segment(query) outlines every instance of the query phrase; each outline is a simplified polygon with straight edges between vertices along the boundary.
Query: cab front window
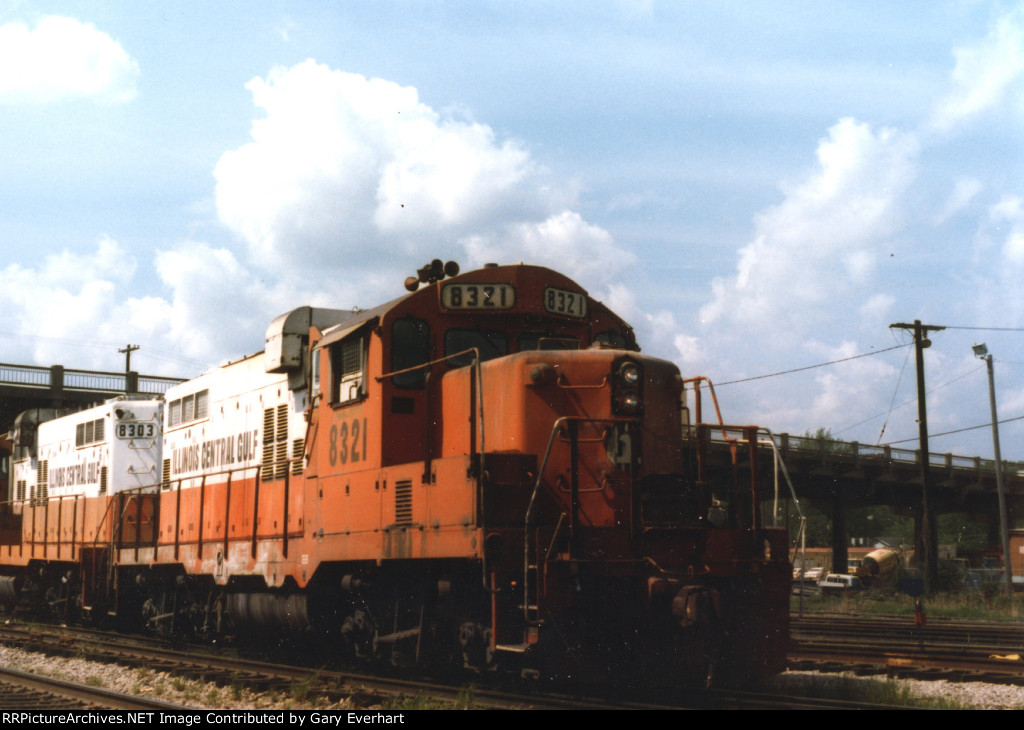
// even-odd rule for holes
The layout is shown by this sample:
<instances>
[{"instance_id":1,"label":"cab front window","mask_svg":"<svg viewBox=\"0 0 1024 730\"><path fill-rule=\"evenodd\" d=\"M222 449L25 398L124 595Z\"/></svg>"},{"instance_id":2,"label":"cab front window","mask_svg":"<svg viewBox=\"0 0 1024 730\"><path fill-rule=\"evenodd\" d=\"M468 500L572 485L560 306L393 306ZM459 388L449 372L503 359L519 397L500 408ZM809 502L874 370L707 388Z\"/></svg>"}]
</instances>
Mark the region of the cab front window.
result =
<instances>
[{"instance_id":1,"label":"cab front window","mask_svg":"<svg viewBox=\"0 0 1024 730\"><path fill-rule=\"evenodd\" d=\"M579 342L575 337L564 335L555 335L547 333L535 332L521 334L519 338L519 351L542 350L574 350L579 349Z\"/></svg>"},{"instance_id":2,"label":"cab front window","mask_svg":"<svg viewBox=\"0 0 1024 730\"><path fill-rule=\"evenodd\" d=\"M425 364L431 360L430 326L426 321L411 316L395 320L392 326L392 347L391 364L392 372L398 373L392 377L394 385L399 388L411 389L424 387L428 369L424 367L414 370L409 369Z\"/></svg>"},{"instance_id":3,"label":"cab front window","mask_svg":"<svg viewBox=\"0 0 1024 730\"><path fill-rule=\"evenodd\" d=\"M479 360L484 361L508 354L508 337L504 332L473 329L449 329L445 334L444 343L447 362L451 367L460 367L470 364L474 361L474 354L468 351L475 349L479 354Z\"/></svg>"}]
</instances>

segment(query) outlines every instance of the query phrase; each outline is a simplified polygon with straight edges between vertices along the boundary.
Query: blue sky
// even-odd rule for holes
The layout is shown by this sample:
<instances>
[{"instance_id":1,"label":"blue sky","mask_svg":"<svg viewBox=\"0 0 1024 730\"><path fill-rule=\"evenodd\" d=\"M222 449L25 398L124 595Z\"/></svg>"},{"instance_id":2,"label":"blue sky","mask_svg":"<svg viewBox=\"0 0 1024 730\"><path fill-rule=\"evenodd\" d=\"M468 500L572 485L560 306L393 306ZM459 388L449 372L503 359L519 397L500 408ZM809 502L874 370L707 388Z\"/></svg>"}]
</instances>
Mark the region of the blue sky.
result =
<instances>
[{"instance_id":1,"label":"blue sky","mask_svg":"<svg viewBox=\"0 0 1024 730\"><path fill-rule=\"evenodd\" d=\"M144 372L191 376L218 362L262 349L264 327L277 314L303 304L370 307L400 294L402 279L432 257L455 259L465 268L491 261L539 263L568 273L635 324L644 350L723 383L839 360L839 364L719 387L726 419L796 433L826 427L845 439L916 446L914 371L905 333L888 328L895 321L1004 330L950 329L934 334L927 355L929 423L934 434L987 423L987 376L969 346L984 340L995 355L1000 418L1024 417L1024 316L1024 6L1010 2L229 2L0 2L0 303L4 312L0 361L104 369L122 368L119 346L140 344L132 363ZM933 437L933 451L991 454L988 429ZM1024 460L1023 430L1013 421L1003 427L1003 456Z\"/></svg>"}]
</instances>

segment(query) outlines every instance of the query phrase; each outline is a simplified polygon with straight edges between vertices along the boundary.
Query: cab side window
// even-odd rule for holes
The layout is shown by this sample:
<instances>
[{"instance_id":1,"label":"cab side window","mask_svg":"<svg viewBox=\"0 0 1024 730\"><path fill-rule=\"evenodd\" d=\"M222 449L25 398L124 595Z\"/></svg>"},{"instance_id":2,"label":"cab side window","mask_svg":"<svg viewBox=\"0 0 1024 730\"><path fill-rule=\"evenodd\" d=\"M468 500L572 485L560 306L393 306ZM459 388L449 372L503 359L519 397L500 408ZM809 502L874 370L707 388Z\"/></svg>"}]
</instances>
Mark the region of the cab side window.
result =
<instances>
[{"instance_id":1,"label":"cab side window","mask_svg":"<svg viewBox=\"0 0 1024 730\"><path fill-rule=\"evenodd\" d=\"M322 355L320 347L316 347L312 351L310 366L311 397L316 398L321 394L321 357Z\"/></svg>"},{"instance_id":2,"label":"cab side window","mask_svg":"<svg viewBox=\"0 0 1024 730\"><path fill-rule=\"evenodd\" d=\"M329 349L330 364L332 376L331 381L331 404L342 405L358 401L365 396L365 363L366 336L351 338L332 344Z\"/></svg>"}]
</instances>

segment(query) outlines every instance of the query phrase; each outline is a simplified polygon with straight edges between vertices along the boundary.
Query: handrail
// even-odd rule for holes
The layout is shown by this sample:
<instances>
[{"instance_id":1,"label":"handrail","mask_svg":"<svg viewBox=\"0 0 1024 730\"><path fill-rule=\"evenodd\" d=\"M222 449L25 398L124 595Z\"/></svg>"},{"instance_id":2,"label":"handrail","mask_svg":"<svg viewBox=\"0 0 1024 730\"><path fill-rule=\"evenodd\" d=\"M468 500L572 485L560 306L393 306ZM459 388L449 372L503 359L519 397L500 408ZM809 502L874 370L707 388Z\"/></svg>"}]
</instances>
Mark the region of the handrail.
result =
<instances>
[{"instance_id":1,"label":"handrail","mask_svg":"<svg viewBox=\"0 0 1024 730\"><path fill-rule=\"evenodd\" d=\"M569 384L564 373L560 373L557 378L556 383L560 388L567 389L590 389L599 390L607 387L609 379L607 375L602 378L601 382L595 385L591 384Z\"/></svg>"},{"instance_id":2,"label":"handrail","mask_svg":"<svg viewBox=\"0 0 1024 730\"><path fill-rule=\"evenodd\" d=\"M702 410L702 403L699 382L706 382L711 393L713 403L718 420L718 425L722 427L723 438L728 442L733 444L737 443L735 439L730 439L726 433L725 426L712 381L707 376L697 376L683 380L684 389L687 383L693 383L697 386L694 388L695 398L695 423L699 424L703 423Z\"/></svg>"},{"instance_id":3,"label":"handrail","mask_svg":"<svg viewBox=\"0 0 1024 730\"><path fill-rule=\"evenodd\" d=\"M556 438L567 423L571 422L576 425L582 422L591 423L619 423L636 422L636 418L621 417L589 418L574 416L562 416L554 421L552 427L542 460L538 465L537 474L524 517L523 574L523 606L524 614L528 619L529 603L529 561L530 539L529 534L533 510L543 482L543 476ZM566 516L562 511L556 530L556 535ZM569 530L573 530L575 526L575 514L570 519ZM553 548L549 546L548 556Z\"/></svg>"},{"instance_id":4,"label":"handrail","mask_svg":"<svg viewBox=\"0 0 1024 730\"><path fill-rule=\"evenodd\" d=\"M529 531L533 508L542 483L543 475L555 438L561 427L571 417L563 416L554 421L543 458L538 467L537 475L524 518L523 592L523 604L524 618L528 619L529 605Z\"/></svg>"}]
</instances>

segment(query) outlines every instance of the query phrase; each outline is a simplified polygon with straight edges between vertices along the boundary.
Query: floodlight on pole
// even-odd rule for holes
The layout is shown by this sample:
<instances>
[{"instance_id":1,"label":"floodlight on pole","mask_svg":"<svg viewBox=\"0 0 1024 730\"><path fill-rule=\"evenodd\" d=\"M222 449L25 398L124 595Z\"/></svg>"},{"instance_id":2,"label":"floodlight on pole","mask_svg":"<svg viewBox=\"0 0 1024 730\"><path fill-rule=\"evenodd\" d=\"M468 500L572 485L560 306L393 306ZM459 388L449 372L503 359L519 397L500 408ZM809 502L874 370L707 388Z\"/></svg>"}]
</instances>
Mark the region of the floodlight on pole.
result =
<instances>
[{"instance_id":1,"label":"floodlight on pole","mask_svg":"<svg viewBox=\"0 0 1024 730\"><path fill-rule=\"evenodd\" d=\"M1010 560L1008 520L998 427L998 422L994 384L993 356L989 354L985 343L972 346L975 356L986 361L988 374L995 464L1002 550L1007 594L1013 596L1012 569Z\"/></svg>"}]
</instances>

